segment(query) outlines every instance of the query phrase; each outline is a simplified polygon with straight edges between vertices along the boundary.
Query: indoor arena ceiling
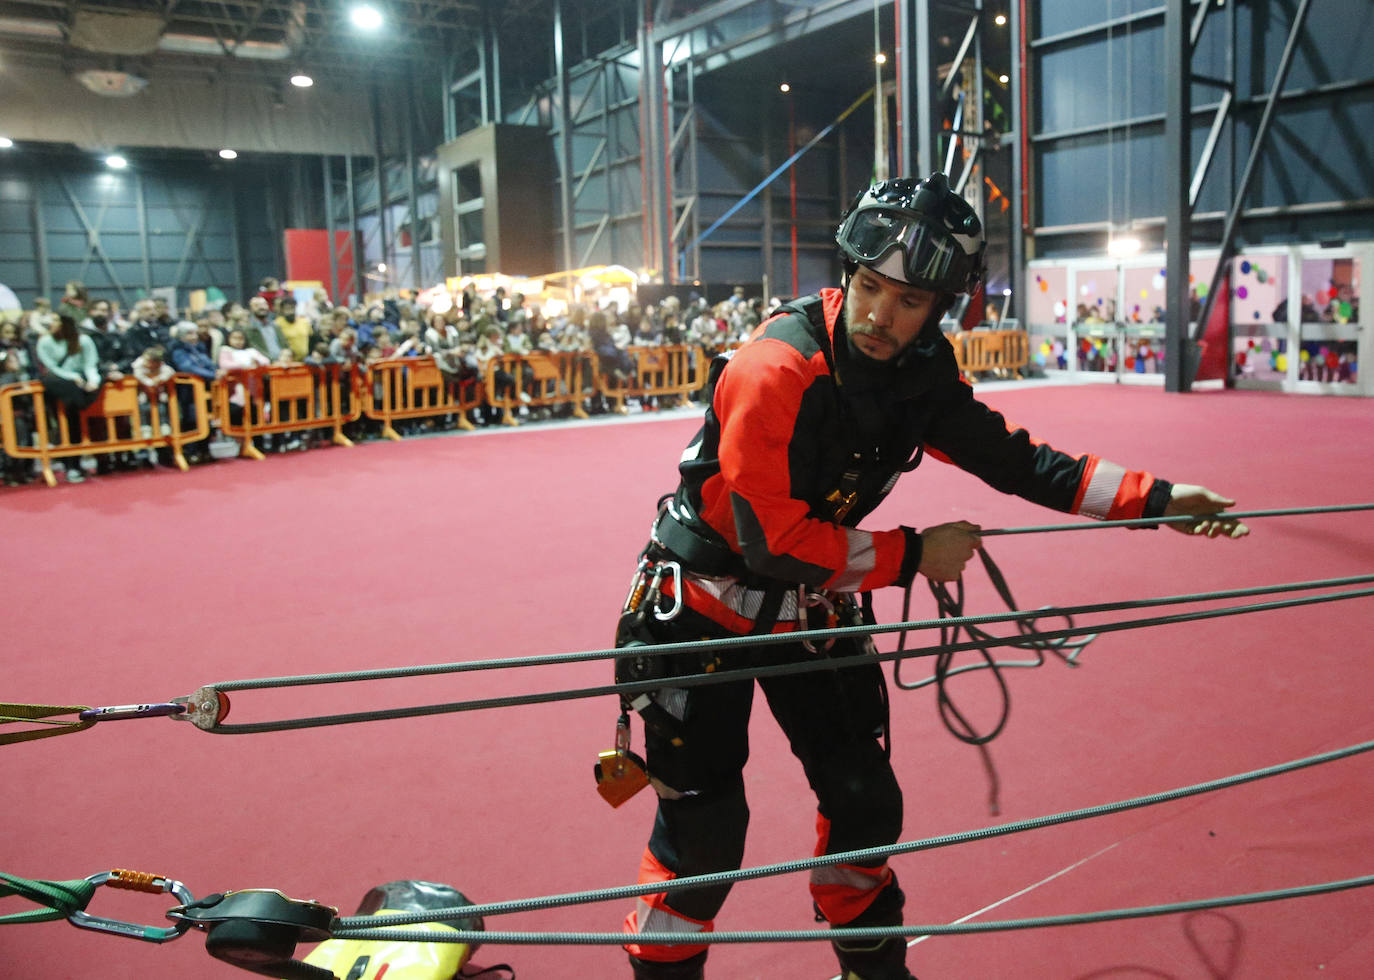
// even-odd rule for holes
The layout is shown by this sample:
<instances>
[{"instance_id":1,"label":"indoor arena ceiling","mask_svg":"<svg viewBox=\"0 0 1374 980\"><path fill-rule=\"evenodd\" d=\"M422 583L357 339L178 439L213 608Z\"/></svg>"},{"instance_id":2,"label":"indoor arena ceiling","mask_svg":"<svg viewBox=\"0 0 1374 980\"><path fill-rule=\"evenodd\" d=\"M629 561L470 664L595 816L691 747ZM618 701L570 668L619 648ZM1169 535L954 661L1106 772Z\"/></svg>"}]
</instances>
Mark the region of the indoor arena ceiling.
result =
<instances>
[{"instance_id":1,"label":"indoor arena ceiling","mask_svg":"<svg viewBox=\"0 0 1374 980\"><path fill-rule=\"evenodd\" d=\"M383 27L368 33L350 21L351 0L104 0L88 3L59 0L0 0L0 51L11 54L61 57L66 63L118 72L154 62L162 69L176 64L229 66L274 64L295 68L342 71L356 68L374 72L441 58L465 37L477 37L484 16L490 16L502 31L547 30L554 5L546 0L372 0L385 19Z\"/></svg>"}]
</instances>

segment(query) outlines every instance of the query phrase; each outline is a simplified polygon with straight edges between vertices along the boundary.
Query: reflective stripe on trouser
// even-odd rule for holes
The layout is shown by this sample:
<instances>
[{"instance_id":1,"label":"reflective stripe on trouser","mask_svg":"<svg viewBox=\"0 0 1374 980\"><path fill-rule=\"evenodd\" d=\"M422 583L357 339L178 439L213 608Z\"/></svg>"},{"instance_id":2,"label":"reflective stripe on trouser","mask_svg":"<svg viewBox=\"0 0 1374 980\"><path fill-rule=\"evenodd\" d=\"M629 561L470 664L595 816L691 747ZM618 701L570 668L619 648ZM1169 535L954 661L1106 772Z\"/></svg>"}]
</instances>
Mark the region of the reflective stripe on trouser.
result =
<instances>
[{"instance_id":1,"label":"reflective stripe on trouser","mask_svg":"<svg viewBox=\"0 0 1374 980\"><path fill-rule=\"evenodd\" d=\"M811 869L809 886L814 901L824 918L833 925L845 925L862 915L893 880L893 873L885 861L875 868L849 864L828 865ZM818 843L815 853L818 857L827 853L830 831L830 821L818 813L817 820Z\"/></svg>"},{"instance_id":2,"label":"reflective stripe on trouser","mask_svg":"<svg viewBox=\"0 0 1374 980\"><path fill-rule=\"evenodd\" d=\"M693 919L671 909L665 903L666 896L662 893L639 897L634 909L626 915L623 931L632 935L645 932L694 934L713 930L714 922ZM708 948L706 944L654 945L642 945L631 942L623 946L630 955L642 960L658 962L675 962L688 959ZM668 869L646 848L641 862L638 880L640 884L672 880L676 875Z\"/></svg>"}]
</instances>

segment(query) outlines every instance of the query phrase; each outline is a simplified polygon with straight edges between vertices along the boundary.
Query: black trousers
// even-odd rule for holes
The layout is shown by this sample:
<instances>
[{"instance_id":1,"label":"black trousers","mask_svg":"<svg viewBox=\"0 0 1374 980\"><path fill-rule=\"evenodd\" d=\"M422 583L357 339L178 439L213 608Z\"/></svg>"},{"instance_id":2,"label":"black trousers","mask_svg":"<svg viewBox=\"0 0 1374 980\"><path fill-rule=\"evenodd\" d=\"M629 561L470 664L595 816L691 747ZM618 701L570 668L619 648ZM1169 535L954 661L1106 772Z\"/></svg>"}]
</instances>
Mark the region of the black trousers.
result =
<instances>
[{"instance_id":1,"label":"black trousers","mask_svg":"<svg viewBox=\"0 0 1374 980\"><path fill-rule=\"evenodd\" d=\"M877 662L849 668L757 679L770 710L787 737L793 754L800 760L829 831L824 854L885 845L898 841L902 825L902 795L880 737L887 720L885 679ZM743 680L678 690L680 697L669 696L664 703L680 710L680 745L646 725L648 772L682 796L660 799L648 851L677 877L737 869L741 862L749 817L743 774L749 752L748 731L756 680ZM665 902L670 909L697 920L713 920L730 890L729 884L669 893ZM755 647L726 654L722 669L824 658L796 643ZM684 641L727 635L720 626L686 608L676 620L652 625L658 642ZM839 657L861 653L861 641L838 641L828 655ZM678 673L700 672L700 660L687 653L676 665Z\"/></svg>"}]
</instances>

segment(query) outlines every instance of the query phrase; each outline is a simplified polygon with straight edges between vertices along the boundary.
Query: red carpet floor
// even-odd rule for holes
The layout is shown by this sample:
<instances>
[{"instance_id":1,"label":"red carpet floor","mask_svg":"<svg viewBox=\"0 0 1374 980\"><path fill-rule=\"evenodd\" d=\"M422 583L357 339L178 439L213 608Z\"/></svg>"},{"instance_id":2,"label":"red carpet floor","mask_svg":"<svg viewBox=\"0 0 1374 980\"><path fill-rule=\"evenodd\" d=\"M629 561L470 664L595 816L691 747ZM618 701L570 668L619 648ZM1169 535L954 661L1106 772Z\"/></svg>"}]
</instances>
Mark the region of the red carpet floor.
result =
<instances>
[{"instance_id":1,"label":"red carpet floor","mask_svg":"<svg viewBox=\"0 0 1374 980\"><path fill-rule=\"evenodd\" d=\"M218 464L192 472L134 475L0 494L7 540L2 701L105 705L164 700L219 680L604 648L659 495L672 487L676 458L697 422L676 420L425 439ZM402 877L444 881L485 902L631 883L652 815L649 793L613 811L592 790L591 763L611 738L616 708L606 699L275 734L221 738L163 718L101 725L88 732L0 749L5 796L0 871L59 880L124 866L179 877L197 894L266 886L351 910L370 886ZM907 794L906 838L964 830L1164 790L1371 739L1374 600L1358 601L1102 636L1073 671L1058 664L1014 674L1011 726L992 748L1002 779L1002 815L990 818L979 757L940 729L930 692L894 693L894 759ZM897 859L912 922L1013 918L1177 901L1353 877L1374 871L1374 760L1364 756L1214 795L1059 828ZM1355 502L1374 497L1369 401L1091 387L991 391L986 399L1048 440L1232 494L1245 509ZM1367 890L1275 904L1112 924L923 940L911 953L912 970L924 978L1364 978L1374 975L1374 892ZM1374 518L1358 515L1259 521L1246 541L1199 541L1166 531L1102 531L988 540L1023 606L1141 597L1374 571ZM210 959L195 934L161 947L57 924L0 927L0 978L229 978L247 975ZM592 665L235 695L232 720L346 711L605 682L608 667ZM814 811L802 774L759 701L750 771L750 865L810 854ZM970 519L991 527L1057 522L1058 517L992 491L952 468L929 462L903 482L871 526ZM721 929L813 927L804 879L794 876L738 885L720 920ZM617 948L483 947L476 962L512 962L522 980L625 976ZM835 972L826 947L725 946L712 953L713 978L826 978ZM615 930L627 908L623 902L488 919L489 928ZM169 900L104 890L91 911L159 922ZM969 612L1001 611L986 583L974 580ZM879 614L897 619L899 595L882 596ZM912 615L931 615L930 597L917 591Z\"/></svg>"}]
</instances>

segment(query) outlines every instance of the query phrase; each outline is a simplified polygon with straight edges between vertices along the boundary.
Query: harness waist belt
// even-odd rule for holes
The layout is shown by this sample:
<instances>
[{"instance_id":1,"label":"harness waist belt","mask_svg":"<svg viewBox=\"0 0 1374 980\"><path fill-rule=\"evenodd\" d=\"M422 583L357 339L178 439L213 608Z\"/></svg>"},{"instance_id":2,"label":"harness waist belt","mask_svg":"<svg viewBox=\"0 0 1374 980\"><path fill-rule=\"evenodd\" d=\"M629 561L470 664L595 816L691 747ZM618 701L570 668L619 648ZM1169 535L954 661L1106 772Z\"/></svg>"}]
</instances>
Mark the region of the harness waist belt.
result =
<instances>
[{"instance_id":1,"label":"harness waist belt","mask_svg":"<svg viewBox=\"0 0 1374 980\"><path fill-rule=\"evenodd\" d=\"M742 558L727 547L712 541L676 519L668 510L664 510L655 522L652 533L654 541L671 552L679 559L683 567L704 575L729 576L745 579L750 577Z\"/></svg>"}]
</instances>

